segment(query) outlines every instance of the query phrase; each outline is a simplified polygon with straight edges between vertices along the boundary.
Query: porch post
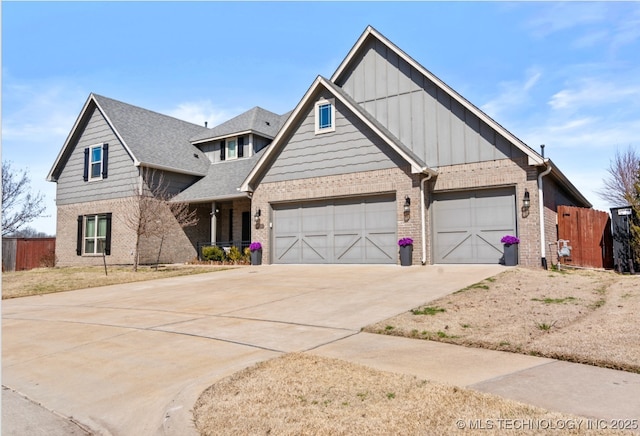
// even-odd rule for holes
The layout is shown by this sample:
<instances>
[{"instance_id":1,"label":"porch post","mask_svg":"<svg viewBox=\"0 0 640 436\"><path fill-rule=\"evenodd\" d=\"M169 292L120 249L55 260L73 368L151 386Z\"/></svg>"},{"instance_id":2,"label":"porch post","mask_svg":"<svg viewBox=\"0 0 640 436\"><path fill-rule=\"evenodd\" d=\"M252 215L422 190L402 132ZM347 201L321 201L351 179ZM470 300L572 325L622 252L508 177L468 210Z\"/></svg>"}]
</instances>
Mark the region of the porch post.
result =
<instances>
[{"instance_id":1,"label":"porch post","mask_svg":"<svg viewBox=\"0 0 640 436\"><path fill-rule=\"evenodd\" d=\"M211 241L214 246L216 242L216 230L217 224L216 207L216 203L217 202L213 201L211 207L212 207L211 212Z\"/></svg>"}]
</instances>

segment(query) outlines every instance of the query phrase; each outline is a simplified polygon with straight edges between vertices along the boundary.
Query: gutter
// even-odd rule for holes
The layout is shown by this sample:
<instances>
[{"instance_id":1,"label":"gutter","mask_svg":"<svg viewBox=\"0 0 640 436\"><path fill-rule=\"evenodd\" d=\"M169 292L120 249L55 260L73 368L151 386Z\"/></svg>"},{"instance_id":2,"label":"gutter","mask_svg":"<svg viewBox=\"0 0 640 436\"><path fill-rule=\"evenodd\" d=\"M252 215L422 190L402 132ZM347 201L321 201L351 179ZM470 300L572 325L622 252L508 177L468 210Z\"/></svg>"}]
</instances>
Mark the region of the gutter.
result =
<instances>
[{"instance_id":1,"label":"gutter","mask_svg":"<svg viewBox=\"0 0 640 436\"><path fill-rule=\"evenodd\" d=\"M543 187L543 183L542 179L551 172L553 168L550 164L548 159L544 162L547 166L546 170L538 175L538 198L539 208L540 230L540 240L541 260L541 264L546 271L547 267L546 251L545 240L545 234L544 211L544 202Z\"/></svg>"},{"instance_id":2,"label":"gutter","mask_svg":"<svg viewBox=\"0 0 640 436\"><path fill-rule=\"evenodd\" d=\"M426 172L427 176L421 180L420 185L420 190L421 202L420 200L421 208L421 219L422 253L421 264L424 265L426 264L426 217L425 194L425 182L430 180L434 174L431 172Z\"/></svg>"}]
</instances>

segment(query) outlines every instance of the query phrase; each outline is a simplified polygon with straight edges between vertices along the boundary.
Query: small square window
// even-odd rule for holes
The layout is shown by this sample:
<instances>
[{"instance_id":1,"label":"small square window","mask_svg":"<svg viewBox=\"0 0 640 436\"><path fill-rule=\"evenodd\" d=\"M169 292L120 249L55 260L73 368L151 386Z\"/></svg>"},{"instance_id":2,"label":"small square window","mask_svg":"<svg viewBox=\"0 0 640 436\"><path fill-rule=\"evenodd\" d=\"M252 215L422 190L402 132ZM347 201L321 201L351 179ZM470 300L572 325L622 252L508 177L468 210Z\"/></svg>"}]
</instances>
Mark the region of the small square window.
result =
<instances>
[{"instance_id":1,"label":"small square window","mask_svg":"<svg viewBox=\"0 0 640 436\"><path fill-rule=\"evenodd\" d=\"M315 132L316 134L335 131L335 112L334 105L330 102L326 100L322 100L317 102L315 106Z\"/></svg>"}]
</instances>

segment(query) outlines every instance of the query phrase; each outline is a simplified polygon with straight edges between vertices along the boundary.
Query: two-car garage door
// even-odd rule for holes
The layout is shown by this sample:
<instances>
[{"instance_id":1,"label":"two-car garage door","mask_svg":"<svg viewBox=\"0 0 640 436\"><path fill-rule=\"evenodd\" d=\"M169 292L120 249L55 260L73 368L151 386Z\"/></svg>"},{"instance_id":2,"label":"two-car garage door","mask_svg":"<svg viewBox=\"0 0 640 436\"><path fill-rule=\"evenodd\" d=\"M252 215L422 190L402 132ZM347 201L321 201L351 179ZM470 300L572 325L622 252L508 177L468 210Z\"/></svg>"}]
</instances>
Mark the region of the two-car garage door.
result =
<instances>
[{"instance_id":1,"label":"two-car garage door","mask_svg":"<svg viewBox=\"0 0 640 436\"><path fill-rule=\"evenodd\" d=\"M503 246L499 241L505 234L516 235L516 219L515 194L513 188L504 188L473 191L469 191L435 194L432 206L434 263L498 263L503 254Z\"/></svg>"},{"instance_id":2,"label":"two-car garage door","mask_svg":"<svg viewBox=\"0 0 640 436\"><path fill-rule=\"evenodd\" d=\"M397 260L397 217L395 196L390 196L342 199L314 202L274 205L273 211L274 263L327 263L331 264L350 263L384 263L395 264Z\"/></svg>"}]
</instances>

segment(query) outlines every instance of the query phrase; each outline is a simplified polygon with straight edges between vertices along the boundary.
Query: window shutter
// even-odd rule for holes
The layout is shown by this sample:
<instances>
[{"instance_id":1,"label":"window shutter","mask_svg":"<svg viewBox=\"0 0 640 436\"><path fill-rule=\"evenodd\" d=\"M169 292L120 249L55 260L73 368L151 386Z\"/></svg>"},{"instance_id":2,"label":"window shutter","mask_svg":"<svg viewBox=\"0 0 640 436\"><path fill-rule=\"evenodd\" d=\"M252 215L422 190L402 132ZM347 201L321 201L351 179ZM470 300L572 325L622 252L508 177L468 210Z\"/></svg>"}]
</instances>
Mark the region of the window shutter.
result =
<instances>
[{"instance_id":1,"label":"window shutter","mask_svg":"<svg viewBox=\"0 0 640 436\"><path fill-rule=\"evenodd\" d=\"M108 150L109 146L108 143L104 143L102 147L103 151L102 162L102 179L106 179L108 175Z\"/></svg>"},{"instance_id":2,"label":"window shutter","mask_svg":"<svg viewBox=\"0 0 640 436\"><path fill-rule=\"evenodd\" d=\"M83 236L83 217L84 216L80 215L77 218L77 243L76 252L79 257L82 254Z\"/></svg>"},{"instance_id":3,"label":"window shutter","mask_svg":"<svg viewBox=\"0 0 640 436\"><path fill-rule=\"evenodd\" d=\"M85 182L88 181L89 171L89 148L85 148L84 151L84 169L83 178Z\"/></svg>"},{"instance_id":4,"label":"window shutter","mask_svg":"<svg viewBox=\"0 0 640 436\"><path fill-rule=\"evenodd\" d=\"M112 213L107 213L106 216L106 228L105 249L105 255L110 255L111 243L111 237L112 217Z\"/></svg>"},{"instance_id":5,"label":"window shutter","mask_svg":"<svg viewBox=\"0 0 640 436\"><path fill-rule=\"evenodd\" d=\"M225 149L226 145L225 140L221 140L220 145L220 160L223 161L225 160Z\"/></svg>"},{"instance_id":6,"label":"window shutter","mask_svg":"<svg viewBox=\"0 0 640 436\"><path fill-rule=\"evenodd\" d=\"M242 158L244 153L244 138L243 136L238 138L238 150L237 152L238 158Z\"/></svg>"}]
</instances>

